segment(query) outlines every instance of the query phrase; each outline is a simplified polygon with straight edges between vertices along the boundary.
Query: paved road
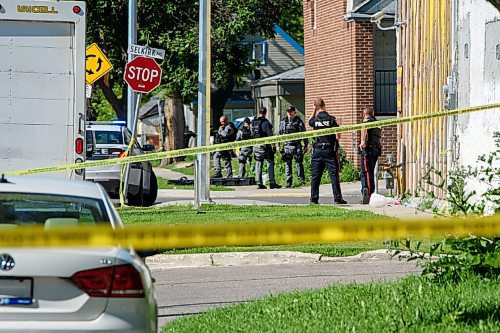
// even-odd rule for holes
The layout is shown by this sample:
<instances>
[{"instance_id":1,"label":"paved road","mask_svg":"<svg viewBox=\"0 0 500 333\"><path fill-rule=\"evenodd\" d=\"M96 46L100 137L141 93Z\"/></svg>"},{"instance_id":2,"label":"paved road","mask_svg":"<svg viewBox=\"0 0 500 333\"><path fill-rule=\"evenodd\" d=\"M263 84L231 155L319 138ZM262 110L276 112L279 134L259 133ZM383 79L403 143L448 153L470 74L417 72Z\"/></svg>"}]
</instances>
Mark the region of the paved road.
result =
<instances>
[{"instance_id":1,"label":"paved road","mask_svg":"<svg viewBox=\"0 0 500 333\"><path fill-rule=\"evenodd\" d=\"M152 272L156 280L155 285L159 309L159 327L180 316L197 314L212 308L226 306L275 294L288 291L321 288L336 283L342 283L357 282L362 283L377 280L392 280L416 273L420 270L415 267L415 263L409 263L405 261L373 261L375 262L326 263L259 266L184 268L160 270Z\"/></svg>"}]
</instances>

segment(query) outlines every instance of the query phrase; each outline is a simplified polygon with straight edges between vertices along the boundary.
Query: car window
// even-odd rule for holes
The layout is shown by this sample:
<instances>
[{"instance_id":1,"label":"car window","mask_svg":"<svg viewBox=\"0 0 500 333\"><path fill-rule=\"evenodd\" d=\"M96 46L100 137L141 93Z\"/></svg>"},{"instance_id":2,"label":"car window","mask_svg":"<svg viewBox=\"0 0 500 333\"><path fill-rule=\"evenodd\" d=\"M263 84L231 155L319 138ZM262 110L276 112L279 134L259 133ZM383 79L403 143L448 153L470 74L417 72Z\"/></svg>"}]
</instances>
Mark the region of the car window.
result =
<instances>
[{"instance_id":1,"label":"car window","mask_svg":"<svg viewBox=\"0 0 500 333\"><path fill-rule=\"evenodd\" d=\"M142 150L141 147L137 141L136 139L134 146L133 147L133 154L131 155L138 155L142 154ZM125 142L127 146L130 144L130 143L132 136L130 132L126 131L124 132Z\"/></svg>"},{"instance_id":2,"label":"car window","mask_svg":"<svg viewBox=\"0 0 500 333\"><path fill-rule=\"evenodd\" d=\"M99 199L84 198L80 197L24 193L0 193L0 226L5 225L44 225L46 226L84 224L109 223L109 218L104 207L103 201Z\"/></svg>"},{"instance_id":3,"label":"car window","mask_svg":"<svg viewBox=\"0 0 500 333\"><path fill-rule=\"evenodd\" d=\"M95 131L95 134L96 144L123 144L123 137L121 132L119 131Z\"/></svg>"}]
</instances>

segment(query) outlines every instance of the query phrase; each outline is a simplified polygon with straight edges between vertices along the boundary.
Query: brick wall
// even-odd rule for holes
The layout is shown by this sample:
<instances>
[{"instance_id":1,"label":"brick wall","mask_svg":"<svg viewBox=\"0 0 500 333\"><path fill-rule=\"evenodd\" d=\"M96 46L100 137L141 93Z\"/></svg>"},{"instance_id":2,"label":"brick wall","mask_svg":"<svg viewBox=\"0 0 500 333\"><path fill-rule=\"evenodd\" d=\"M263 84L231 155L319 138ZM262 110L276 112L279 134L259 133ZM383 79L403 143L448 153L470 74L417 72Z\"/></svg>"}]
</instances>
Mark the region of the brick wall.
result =
<instances>
[{"instance_id":1,"label":"brick wall","mask_svg":"<svg viewBox=\"0 0 500 333\"><path fill-rule=\"evenodd\" d=\"M373 106L374 93L373 46L373 24L366 22L346 22L344 18L346 11L346 1L316 1L316 30L313 30L313 1L304 0L305 80L306 119L310 118L314 98L319 97L324 98L328 112L337 117L339 124L344 125L362 122L362 111L367 106ZM352 134L342 134L340 140L341 146L346 150L348 158L354 161L359 167L359 157L357 153L357 147L360 141L360 133ZM386 145L392 143L391 135L396 139L395 130L383 130L384 158L389 149Z\"/></svg>"},{"instance_id":2,"label":"brick wall","mask_svg":"<svg viewBox=\"0 0 500 333\"><path fill-rule=\"evenodd\" d=\"M382 130L382 138L381 142L382 146L382 154L379 160L379 164L386 164L386 157L388 154L392 154L394 162L398 163L397 156L397 125L385 127Z\"/></svg>"}]
</instances>

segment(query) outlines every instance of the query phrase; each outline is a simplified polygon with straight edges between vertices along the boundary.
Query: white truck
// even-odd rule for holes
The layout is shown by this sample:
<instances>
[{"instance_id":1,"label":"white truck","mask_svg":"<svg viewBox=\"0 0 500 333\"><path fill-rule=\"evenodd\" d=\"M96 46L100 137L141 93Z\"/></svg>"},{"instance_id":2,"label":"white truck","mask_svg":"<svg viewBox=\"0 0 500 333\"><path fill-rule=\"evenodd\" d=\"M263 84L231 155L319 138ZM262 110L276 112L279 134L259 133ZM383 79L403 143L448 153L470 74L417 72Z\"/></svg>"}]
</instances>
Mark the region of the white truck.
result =
<instances>
[{"instance_id":1,"label":"white truck","mask_svg":"<svg viewBox=\"0 0 500 333\"><path fill-rule=\"evenodd\" d=\"M85 85L86 6L84 2L68 1L40 1L0 0L0 172L83 162L86 156L85 133L86 106ZM84 170L77 170L51 174L61 177L76 179L84 179Z\"/></svg>"}]
</instances>

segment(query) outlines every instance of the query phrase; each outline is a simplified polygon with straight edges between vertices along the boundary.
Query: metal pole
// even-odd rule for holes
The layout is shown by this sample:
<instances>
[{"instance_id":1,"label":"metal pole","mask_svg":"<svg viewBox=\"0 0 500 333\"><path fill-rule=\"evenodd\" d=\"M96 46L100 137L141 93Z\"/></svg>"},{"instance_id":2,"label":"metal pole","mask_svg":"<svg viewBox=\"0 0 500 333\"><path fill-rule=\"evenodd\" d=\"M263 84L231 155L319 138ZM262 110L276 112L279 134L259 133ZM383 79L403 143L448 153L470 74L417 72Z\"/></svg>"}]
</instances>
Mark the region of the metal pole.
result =
<instances>
[{"instance_id":1,"label":"metal pole","mask_svg":"<svg viewBox=\"0 0 500 333\"><path fill-rule=\"evenodd\" d=\"M132 133L131 142L136 139L137 135L138 123L139 114L139 110L142 94L139 93L138 96L136 103L135 111L134 113L135 115L132 128ZM128 191L129 179L130 167L130 163L125 164L124 179L123 194L124 202L126 202ZM128 154L130 156L132 156L133 148L133 144Z\"/></svg>"},{"instance_id":2,"label":"metal pole","mask_svg":"<svg viewBox=\"0 0 500 333\"><path fill-rule=\"evenodd\" d=\"M451 75L454 79L452 83L456 86L452 88L455 93L451 104L456 108L458 107L458 85L456 81L458 77L457 59L458 55L457 51L458 49L458 38L457 34L458 18L458 0L451 0L452 12L452 18L451 41ZM446 118L447 126L447 161L446 170L447 174L453 171L456 157L456 124L458 120L458 116L452 116Z\"/></svg>"},{"instance_id":3,"label":"metal pole","mask_svg":"<svg viewBox=\"0 0 500 333\"><path fill-rule=\"evenodd\" d=\"M198 95L197 143L198 148L199 147L208 145L210 133L210 78L211 74L210 25L210 0L200 0L199 28L199 72ZM197 154L195 174L195 193L194 208L199 210L201 203L210 201L210 189L209 185L210 181L209 173L210 161L210 154Z\"/></svg>"},{"instance_id":4,"label":"metal pole","mask_svg":"<svg viewBox=\"0 0 500 333\"><path fill-rule=\"evenodd\" d=\"M133 44L137 44L137 0L129 0L128 17L128 48ZM133 126L134 116L134 110L135 102L137 98L135 92L128 86L127 95L127 127L132 130ZM128 62L134 59L135 56L129 53L127 55Z\"/></svg>"},{"instance_id":5,"label":"metal pole","mask_svg":"<svg viewBox=\"0 0 500 333\"><path fill-rule=\"evenodd\" d=\"M160 136L160 140L159 140L161 148L161 151L164 151L164 142L163 123L163 119L164 119L162 110L161 109L161 100L158 100L157 104L159 121Z\"/></svg>"}]
</instances>

